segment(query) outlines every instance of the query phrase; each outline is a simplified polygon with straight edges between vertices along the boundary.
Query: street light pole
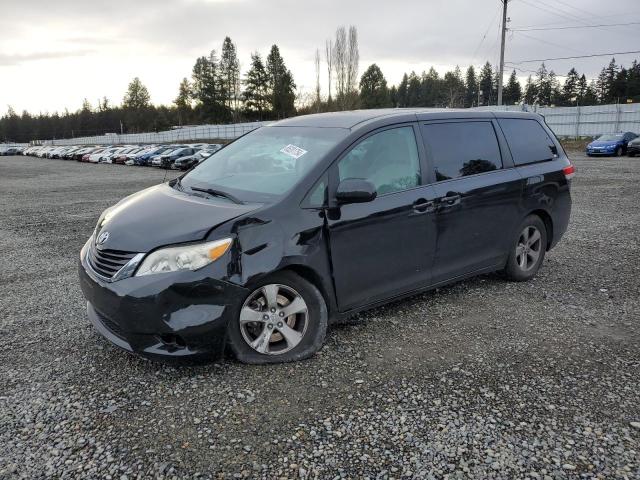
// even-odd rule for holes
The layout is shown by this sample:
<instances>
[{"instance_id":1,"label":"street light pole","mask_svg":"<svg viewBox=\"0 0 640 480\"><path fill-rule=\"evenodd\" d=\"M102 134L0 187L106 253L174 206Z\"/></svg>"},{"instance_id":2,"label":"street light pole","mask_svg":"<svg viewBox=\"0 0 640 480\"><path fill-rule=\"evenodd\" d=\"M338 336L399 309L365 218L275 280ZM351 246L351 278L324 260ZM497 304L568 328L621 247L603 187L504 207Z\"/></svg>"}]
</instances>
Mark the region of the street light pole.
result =
<instances>
[{"instance_id":1,"label":"street light pole","mask_svg":"<svg viewBox=\"0 0 640 480\"><path fill-rule=\"evenodd\" d=\"M497 105L502 105L503 89L504 62L505 40L506 33L507 13L507 6L508 0L502 0L503 6L502 30L501 35L501 43L500 60L498 80Z\"/></svg>"}]
</instances>

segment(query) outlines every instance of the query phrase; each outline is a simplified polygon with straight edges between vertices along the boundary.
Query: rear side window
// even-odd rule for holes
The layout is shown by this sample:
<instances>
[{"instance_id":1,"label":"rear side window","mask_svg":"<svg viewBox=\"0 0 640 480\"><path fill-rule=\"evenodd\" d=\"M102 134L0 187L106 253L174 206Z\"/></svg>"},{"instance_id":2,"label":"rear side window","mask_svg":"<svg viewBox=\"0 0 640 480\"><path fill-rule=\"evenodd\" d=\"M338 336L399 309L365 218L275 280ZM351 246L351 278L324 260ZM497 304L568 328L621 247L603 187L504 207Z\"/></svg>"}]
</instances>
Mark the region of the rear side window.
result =
<instances>
[{"instance_id":1,"label":"rear side window","mask_svg":"<svg viewBox=\"0 0 640 480\"><path fill-rule=\"evenodd\" d=\"M502 163L499 146L493 125L488 121L475 121L473 122L453 122L422 125L423 132L430 154L437 181L441 181L502 169Z\"/></svg>"},{"instance_id":2,"label":"rear side window","mask_svg":"<svg viewBox=\"0 0 640 480\"><path fill-rule=\"evenodd\" d=\"M556 147L554 143L542 126L536 120L526 119L498 119L499 123L505 135L514 160L514 165L521 165L544 161L552 160L555 156Z\"/></svg>"}]
</instances>

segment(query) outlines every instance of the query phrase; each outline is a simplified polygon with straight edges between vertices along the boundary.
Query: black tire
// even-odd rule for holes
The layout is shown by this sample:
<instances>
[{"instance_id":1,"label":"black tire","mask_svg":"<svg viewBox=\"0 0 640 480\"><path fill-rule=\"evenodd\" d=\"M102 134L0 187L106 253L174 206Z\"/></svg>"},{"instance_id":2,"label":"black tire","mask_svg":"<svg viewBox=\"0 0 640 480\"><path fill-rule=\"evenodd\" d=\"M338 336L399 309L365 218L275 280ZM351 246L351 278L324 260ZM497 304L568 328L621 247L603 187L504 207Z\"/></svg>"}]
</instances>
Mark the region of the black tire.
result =
<instances>
[{"instance_id":1,"label":"black tire","mask_svg":"<svg viewBox=\"0 0 640 480\"><path fill-rule=\"evenodd\" d=\"M615 151L615 156L617 157L621 157L623 154L623 148L621 147L617 147Z\"/></svg>"},{"instance_id":2,"label":"black tire","mask_svg":"<svg viewBox=\"0 0 640 480\"><path fill-rule=\"evenodd\" d=\"M325 299L319 290L311 283L293 272L283 271L268 276L253 284L249 288L250 292L244 300L242 305L250 301L265 285L278 285L291 290L302 298L306 304L305 326L300 340L294 347L281 353L275 351L268 353L261 353L249 345L249 340L245 337L249 335L246 327L242 328L240 320L242 307L238 308L234 318L228 326L228 340L229 346L237 359L241 362L251 364L266 364L292 362L305 359L311 357L322 347L326 334L328 322L328 314ZM267 323L255 322L249 325L255 329L267 328ZM281 339L280 343L288 343L276 327L270 335L279 334ZM265 310L265 316L269 316L269 312ZM269 340L268 345L272 345Z\"/></svg>"},{"instance_id":3,"label":"black tire","mask_svg":"<svg viewBox=\"0 0 640 480\"><path fill-rule=\"evenodd\" d=\"M535 215L529 215L523 221L518 229L516 238L512 245L504 272L506 278L512 281L527 281L534 277L543 263L547 245L547 232L545 224L539 216ZM534 231L539 232L539 238L536 245L532 243L529 247L529 250L523 250L526 243L523 236L526 229L528 229L530 239L535 237ZM534 262L532 254L537 251L537 256ZM524 255L524 263L522 260Z\"/></svg>"}]
</instances>

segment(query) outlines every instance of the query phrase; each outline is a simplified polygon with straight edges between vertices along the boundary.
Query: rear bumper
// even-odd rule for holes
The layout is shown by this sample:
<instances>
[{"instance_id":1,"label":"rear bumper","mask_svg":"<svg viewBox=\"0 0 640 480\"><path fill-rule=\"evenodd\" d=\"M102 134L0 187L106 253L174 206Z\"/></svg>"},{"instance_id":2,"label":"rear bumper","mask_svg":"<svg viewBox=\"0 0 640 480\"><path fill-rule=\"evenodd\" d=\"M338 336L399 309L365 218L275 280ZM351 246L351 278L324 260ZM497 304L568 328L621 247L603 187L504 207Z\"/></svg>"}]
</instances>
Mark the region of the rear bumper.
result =
<instances>
[{"instance_id":1,"label":"rear bumper","mask_svg":"<svg viewBox=\"0 0 640 480\"><path fill-rule=\"evenodd\" d=\"M198 358L208 358L220 356L224 351L228 321L235 318L247 291L243 288L229 283L211 278L205 268L197 272L188 271L127 278L109 284L97 277L86 263L83 249L79 266L79 278L82 291L87 301L87 314L90 321L101 335L121 349L148 357L161 359Z\"/></svg>"}]
</instances>

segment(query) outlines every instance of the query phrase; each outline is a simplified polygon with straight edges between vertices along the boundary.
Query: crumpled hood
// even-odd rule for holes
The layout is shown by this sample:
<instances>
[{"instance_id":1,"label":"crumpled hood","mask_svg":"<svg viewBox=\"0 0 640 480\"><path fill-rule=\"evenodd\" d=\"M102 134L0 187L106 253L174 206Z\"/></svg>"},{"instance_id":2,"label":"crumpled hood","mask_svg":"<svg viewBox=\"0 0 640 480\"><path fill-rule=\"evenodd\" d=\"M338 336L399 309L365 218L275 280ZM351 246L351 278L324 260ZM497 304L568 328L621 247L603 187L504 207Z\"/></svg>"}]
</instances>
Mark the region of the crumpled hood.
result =
<instances>
[{"instance_id":1,"label":"crumpled hood","mask_svg":"<svg viewBox=\"0 0 640 480\"><path fill-rule=\"evenodd\" d=\"M227 221L261 207L263 204L235 204L224 199L206 198L190 195L176 190L164 183L138 192L122 200L109 210L96 233L96 239L105 232L109 232L108 239L98 248L135 252L146 252L161 246L204 239L209 230Z\"/></svg>"}]
</instances>

